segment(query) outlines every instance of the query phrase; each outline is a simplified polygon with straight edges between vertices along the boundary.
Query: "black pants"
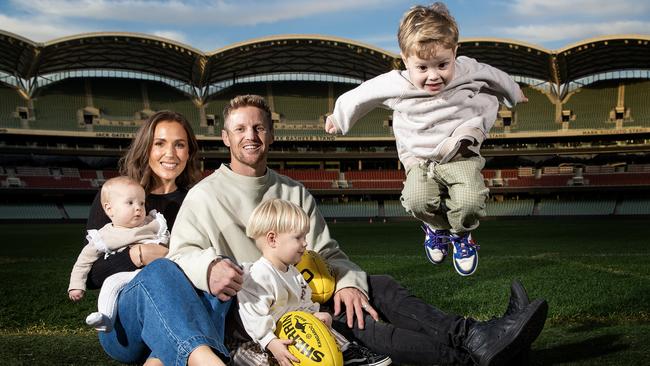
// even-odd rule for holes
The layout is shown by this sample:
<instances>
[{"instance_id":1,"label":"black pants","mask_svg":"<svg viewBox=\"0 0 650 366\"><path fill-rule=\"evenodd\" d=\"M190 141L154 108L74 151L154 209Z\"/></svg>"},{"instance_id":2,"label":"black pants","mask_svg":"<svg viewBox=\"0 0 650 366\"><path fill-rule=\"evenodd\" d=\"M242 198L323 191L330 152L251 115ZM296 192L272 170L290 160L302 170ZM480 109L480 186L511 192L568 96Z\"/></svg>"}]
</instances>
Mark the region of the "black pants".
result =
<instances>
[{"instance_id":1,"label":"black pants","mask_svg":"<svg viewBox=\"0 0 650 366\"><path fill-rule=\"evenodd\" d=\"M381 320L376 322L366 313L364 318L365 326L363 330L357 328L356 321L353 329L348 328L345 312L335 318L332 326L350 340L356 339L377 353L389 355L395 363L438 365L472 365L469 355L460 346L473 320L445 313L411 294L390 276L368 276L370 303L378 312Z\"/></svg>"}]
</instances>

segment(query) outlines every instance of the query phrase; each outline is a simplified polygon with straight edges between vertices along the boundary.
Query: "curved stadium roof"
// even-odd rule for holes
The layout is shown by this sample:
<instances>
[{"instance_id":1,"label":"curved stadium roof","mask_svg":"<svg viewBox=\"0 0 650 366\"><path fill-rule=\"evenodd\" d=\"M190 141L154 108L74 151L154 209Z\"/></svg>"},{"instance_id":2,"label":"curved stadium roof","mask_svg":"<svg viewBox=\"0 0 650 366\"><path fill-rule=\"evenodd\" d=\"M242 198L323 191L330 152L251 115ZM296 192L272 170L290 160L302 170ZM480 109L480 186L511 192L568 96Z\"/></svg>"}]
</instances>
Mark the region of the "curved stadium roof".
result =
<instances>
[{"instance_id":1,"label":"curved stadium roof","mask_svg":"<svg viewBox=\"0 0 650 366\"><path fill-rule=\"evenodd\" d=\"M40 43L0 30L0 71L24 79L69 70L98 69L125 70L159 75L188 83L198 88L244 76L292 72L329 74L365 80L399 66L401 62L397 54L348 39L316 35L288 35L259 38L235 44L207 53L176 41L143 34L114 32L81 34ZM585 76L611 71L630 69L650 69L650 35L635 35L631 34L592 38L555 51L513 40L483 38L463 39L459 45L459 55L468 55L512 74L563 84Z\"/></svg>"}]
</instances>

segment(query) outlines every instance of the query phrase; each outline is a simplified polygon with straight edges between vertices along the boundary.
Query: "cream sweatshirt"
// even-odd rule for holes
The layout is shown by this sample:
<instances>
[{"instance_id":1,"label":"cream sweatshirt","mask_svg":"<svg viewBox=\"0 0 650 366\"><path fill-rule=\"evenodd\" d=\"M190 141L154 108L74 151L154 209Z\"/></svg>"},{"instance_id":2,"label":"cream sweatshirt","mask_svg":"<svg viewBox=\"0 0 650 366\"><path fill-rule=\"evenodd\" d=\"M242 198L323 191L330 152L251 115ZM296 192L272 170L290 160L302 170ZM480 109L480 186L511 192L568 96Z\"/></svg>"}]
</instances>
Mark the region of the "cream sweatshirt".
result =
<instances>
[{"instance_id":1,"label":"cream sweatshirt","mask_svg":"<svg viewBox=\"0 0 650 366\"><path fill-rule=\"evenodd\" d=\"M171 237L168 257L178 263L194 285L200 290L208 291L208 268L211 262L220 255L225 255L235 259L238 263L253 262L260 258L261 254L254 241L246 236L245 227L252 212L261 201L273 198L281 198L292 202L300 206L310 218L310 230L307 236L308 248L317 252L326 259L333 270L337 282L336 289L355 287L367 294L368 290L366 273L350 260L331 236L326 222L316 206L314 198L302 184L268 169L265 175L258 177L243 176L233 172L226 164L221 167L196 185L189 191L179 211Z\"/></svg>"}]
</instances>

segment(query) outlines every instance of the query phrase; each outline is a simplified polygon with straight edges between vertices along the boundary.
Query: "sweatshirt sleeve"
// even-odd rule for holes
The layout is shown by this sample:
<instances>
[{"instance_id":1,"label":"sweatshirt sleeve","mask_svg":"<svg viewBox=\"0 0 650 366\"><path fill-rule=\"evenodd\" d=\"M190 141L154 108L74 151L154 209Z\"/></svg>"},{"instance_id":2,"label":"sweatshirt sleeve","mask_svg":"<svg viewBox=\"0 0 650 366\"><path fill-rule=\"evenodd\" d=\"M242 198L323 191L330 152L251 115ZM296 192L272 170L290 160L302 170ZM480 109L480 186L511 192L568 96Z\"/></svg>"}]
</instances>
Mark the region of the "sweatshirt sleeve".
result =
<instances>
[{"instance_id":1,"label":"sweatshirt sleeve","mask_svg":"<svg viewBox=\"0 0 650 366\"><path fill-rule=\"evenodd\" d=\"M480 91L496 96L500 102L511 108L521 101L521 91L519 85L514 81L510 75L504 72L499 69L483 63L478 62L474 59L462 56L458 56L458 63L461 69L461 78L469 78L484 85Z\"/></svg>"},{"instance_id":2,"label":"sweatshirt sleeve","mask_svg":"<svg viewBox=\"0 0 650 366\"><path fill-rule=\"evenodd\" d=\"M202 190L193 189L189 191L178 213L174 227L171 234L168 257L179 265L195 287L203 291L209 292L208 277L208 268L211 262L219 256L212 244L218 242L219 228L214 223L218 222L217 209L212 207L212 201L207 193Z\"/></svg>"},{"instance_id":3,"label":"sweatshirt sleeve","mask_svg":"<svg viewBox=\"0 0 650 366\"><path fill-rule=\"evenodd\" d=\"M359 289L368 297L368 292L367 275L360 267L351 261L348 257L341 249L337 241L332 238L325 220L316 206L315 200L307 190L303 188L303 208L310 217L310 230L307 239L309 249L316 251L328 262L334 273L336 281L336 291L348 287L353 287Z\"/></svg>"},{"instance_id":4,"label":"sweatshirt sleeve","mask_svg":"<svg viewBox=\"0 0 650 366\"><path fill-rule=\"evenodd\" d=\"M364 82L357 87L341 95L336 101L334 110L331 116L338 130L345 134L347 134L357 121L374 109L382 106L390 109L394 103L394 99L400 96L400 77L398 71L391 71Z\"/></svg>"},{"instance_id":5,"label":"sweatshirt sleeve","mask_svg":"<svg viewBox=\"0 0 650 366\"><path fill-rule=\"evenodd\" d=\"M75 263L71 272L68 290L69 291L73 289L86 290L86 281L92 265L101 255L101 254L92 243L89 243L84 246Z\"/></svg>"},{"instance_id":6,"label":"sweatshirt sleeve","mask_svg":"<svg viewBox=\"0 0 650 366\"><path fill-rule=\"evenodd\" d=\"M276 337L274 333L276 324L271 313L271 308L274 302L276 289L274 287L275 281L269 275L246 271L242 288L237 295L237 299L239 302L239 312L243 325L247 332L255 342L259 343L264 350L269 342Z\"/></svg>"}]
</instances>

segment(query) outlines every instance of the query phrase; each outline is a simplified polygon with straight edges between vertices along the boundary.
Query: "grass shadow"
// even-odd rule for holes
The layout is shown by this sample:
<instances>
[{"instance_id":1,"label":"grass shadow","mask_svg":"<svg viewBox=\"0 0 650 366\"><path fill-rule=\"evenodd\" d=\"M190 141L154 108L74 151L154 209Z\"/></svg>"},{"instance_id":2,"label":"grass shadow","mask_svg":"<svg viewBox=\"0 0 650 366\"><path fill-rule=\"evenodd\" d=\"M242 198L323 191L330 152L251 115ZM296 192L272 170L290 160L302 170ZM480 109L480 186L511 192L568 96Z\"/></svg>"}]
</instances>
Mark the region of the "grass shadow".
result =
<instances>
[{"instance_id":1,"label":"grass shadow","mask_svg":"<svg viewBox=\"0 0 650 366\"><path fill-rule=\"evenodd\" d=\"M594 361L598 358L628 349L630 345L620 344L621 335L603 335L582 340L582 341L563 344L544 349L540 349L531 351L530 359L538 361L531 362L531 365L554 365L577 362L584 363L590 360Z\"/></svg>"}]
</instances>

